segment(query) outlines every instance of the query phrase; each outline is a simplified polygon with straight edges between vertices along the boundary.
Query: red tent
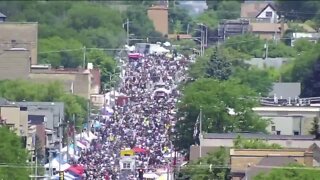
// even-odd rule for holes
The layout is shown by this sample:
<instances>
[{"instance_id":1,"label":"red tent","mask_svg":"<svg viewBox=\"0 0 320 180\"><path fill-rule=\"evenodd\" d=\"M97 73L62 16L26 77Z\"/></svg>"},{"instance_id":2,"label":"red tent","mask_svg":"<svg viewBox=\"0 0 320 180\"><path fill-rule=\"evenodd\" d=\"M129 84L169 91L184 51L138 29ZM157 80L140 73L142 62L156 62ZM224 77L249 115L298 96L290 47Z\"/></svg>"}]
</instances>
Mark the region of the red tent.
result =
<instances>
[{"instance_id":1,"label":"red tent","mask_svg":"<svg viewBox=\"0 0 320 180\"><path fill-rule=\"evenodd\" d=\"M134 147L132 150L136 153L146 153L147 151L145 149L137 147Z\"/></svg>"},{"instance_id":2,"label":"red tent","mask_svg":"<svg viewBox=\"0 0 320 180\"><path fill-rule=\"evenodd\" d=\"M143 57L143 55L139 53L129 53L128 56L129 58L134 59L138 59L142 57Z\"/></svg>"},{"instance_id":3,"label":"red tent","mask_svg":"<svg viewBox=\"0 0 320 180\"><path fill-rule=\"evenodd\" d=\"M70 167L66 170L73 172L71 173L73 173L77 175L82 176L82 175L84 172L84 167L79 165L75 165Z\"/></svg>"}]
</instances>

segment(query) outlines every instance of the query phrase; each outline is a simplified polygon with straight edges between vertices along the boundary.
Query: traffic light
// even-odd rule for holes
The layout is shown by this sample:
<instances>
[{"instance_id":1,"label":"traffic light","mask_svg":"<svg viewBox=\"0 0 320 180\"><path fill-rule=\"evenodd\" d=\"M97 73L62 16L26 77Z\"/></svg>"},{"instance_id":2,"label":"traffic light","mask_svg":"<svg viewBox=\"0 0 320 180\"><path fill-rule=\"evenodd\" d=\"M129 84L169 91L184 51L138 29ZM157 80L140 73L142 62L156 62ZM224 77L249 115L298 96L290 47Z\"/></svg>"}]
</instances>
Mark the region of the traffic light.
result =
<instances>
[{"instance_id":1,"label":"traffic light","mask_svg":"<svg viewBox=\"0 0 320 180\"><path fill-rule=\"evenodd\" d=\"M138 176L139 180L143 180L143 172L144 174L143 169L139 169L138 172Z\"/></svg>"},{"instance_id":2,"label":"traffic light","mask_svg":"<svg viewBox=\"0 0 320 180\"><path fill-rule=\"evenodd\" d=\"M60 171L59 174L59 180L64 180L64 171Z\"/></svg>"}]
</instances>

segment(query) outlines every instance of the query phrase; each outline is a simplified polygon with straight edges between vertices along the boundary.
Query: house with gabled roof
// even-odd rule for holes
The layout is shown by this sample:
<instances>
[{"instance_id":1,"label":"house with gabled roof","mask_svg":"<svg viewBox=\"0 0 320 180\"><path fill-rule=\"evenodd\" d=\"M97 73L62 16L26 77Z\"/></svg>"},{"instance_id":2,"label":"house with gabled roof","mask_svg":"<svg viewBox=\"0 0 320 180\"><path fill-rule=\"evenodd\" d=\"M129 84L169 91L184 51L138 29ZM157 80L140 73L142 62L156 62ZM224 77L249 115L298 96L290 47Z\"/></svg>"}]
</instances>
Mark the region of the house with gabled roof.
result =
<instances>
[{"instance_id":1,"label":"house with gabled roof","mask_svg":"<svg viewBox=\"0 0 320 180\"><path fill-rule=\"evenodd\" d=\"M259 22L277 23L280 16L279 15L274 6L271 2L257 1L245 1L245 2L241 4L241 19L247 19L253 22Z\"/></svg>"},{"instance_id":2,"label":"house with gabled roof","mask_svg":"<svg viewBox=\"0 0 320 180\"><path fill-rule=\"evenodd\" d=\"M7 17L7 16L0 12L0 22L5 22Z\"/></svg>"}]
</instances>

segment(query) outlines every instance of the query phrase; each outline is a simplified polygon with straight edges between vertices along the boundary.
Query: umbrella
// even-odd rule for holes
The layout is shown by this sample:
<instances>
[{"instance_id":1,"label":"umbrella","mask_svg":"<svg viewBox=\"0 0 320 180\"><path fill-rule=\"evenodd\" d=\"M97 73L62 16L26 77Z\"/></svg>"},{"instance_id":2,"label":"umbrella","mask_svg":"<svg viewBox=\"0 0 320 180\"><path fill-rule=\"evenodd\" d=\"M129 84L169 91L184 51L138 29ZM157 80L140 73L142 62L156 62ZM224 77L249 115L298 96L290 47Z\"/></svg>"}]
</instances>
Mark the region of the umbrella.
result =
<instances>
[{"instance_id":1,"label":"umbrella","mask_svg":"<svg viewBox=\"0 0 320 180\"><path fill-rule=\"evenodd\" d=\"M146 153L146 150L142 148L136 147L135 146L132 150L136 153Z\"/></svg>"}]
</instances>

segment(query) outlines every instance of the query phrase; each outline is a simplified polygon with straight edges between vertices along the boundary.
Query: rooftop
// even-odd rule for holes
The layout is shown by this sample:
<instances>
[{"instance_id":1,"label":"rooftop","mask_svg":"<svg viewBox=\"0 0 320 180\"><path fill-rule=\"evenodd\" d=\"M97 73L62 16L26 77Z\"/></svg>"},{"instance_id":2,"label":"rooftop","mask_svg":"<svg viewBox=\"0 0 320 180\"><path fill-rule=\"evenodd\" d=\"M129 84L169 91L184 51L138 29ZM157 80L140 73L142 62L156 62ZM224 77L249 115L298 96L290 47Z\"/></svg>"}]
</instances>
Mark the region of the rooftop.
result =
<instances>
[{"instance_id":1,"label":"rooftop","mask_svg":"<svg viewBox=\"0 0 320 180\"><path fill-rule=\"evenodd\" d=\"M271 3L266 2L256 1L246 1L246 2L241 4L241 17L246 18L255 18L266 6L270 4Z\"/></svg>"},{"instance_id":2,"label":"rooftop","mask_svg":"<svg viewBox=\"0 0 320 180\"><path fill-rule=\"evenodd\" d=\"M149 7L148 11L149 10L168 10L168 8L166 6L162 5L156 5Z\"/></svg>"},{"instance_id":3,"label":"rooftop","mask_svg":"<svg viewBox=\"0 0 320 180\"><path fill-rule=\"evenodd\" d=\"M203 139L234 139L238 137L239 135L243 138L250 139L256 139L275 140L314 140L315 138L315 136L311 135L276 135L260 133L206 133L208 134L203 134Z\"/></svg>"},{"instance_id":4,"label":"rooftop","mask_svg":"<svg viewBox=\"0 0 320 180\"><path fill-rule=\"evenodd\" d=\"M0 12L0 18L6 18L7 16Z\"/></svg>"},{"instance_id":5,"label":"rooftop","mask_svg":"<svg viewBox=\"0 0 320 180\"><path fill-rule=\"evenodd\" d=\"M261 107L255 107L254 106L253 111L274 111L279 112L283 111L290 112L297 112L301 111L306 112L320 112L320 107L304 106L265 106Z\"/></svg>"},{"instance_id":6,"label":"rooftop","mask_svg":"<svg viewBox=\"0 0 320 180\"><path fill-rule=\"evenodd\" d=\"M251 26L251 31L254 32L269 32L276 33L274 32L280 33L281 31L281 24L277 23L252 23L250 24ZM285 32L288 28L288 25L286 24L284 24L284 30Z\"/></svg>"}]
</instances>

